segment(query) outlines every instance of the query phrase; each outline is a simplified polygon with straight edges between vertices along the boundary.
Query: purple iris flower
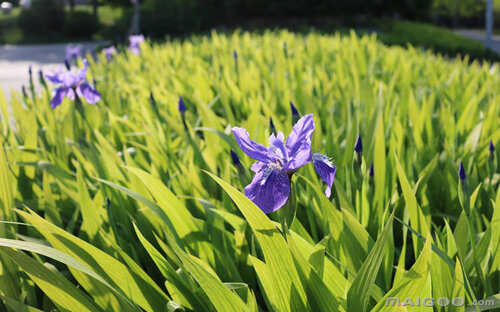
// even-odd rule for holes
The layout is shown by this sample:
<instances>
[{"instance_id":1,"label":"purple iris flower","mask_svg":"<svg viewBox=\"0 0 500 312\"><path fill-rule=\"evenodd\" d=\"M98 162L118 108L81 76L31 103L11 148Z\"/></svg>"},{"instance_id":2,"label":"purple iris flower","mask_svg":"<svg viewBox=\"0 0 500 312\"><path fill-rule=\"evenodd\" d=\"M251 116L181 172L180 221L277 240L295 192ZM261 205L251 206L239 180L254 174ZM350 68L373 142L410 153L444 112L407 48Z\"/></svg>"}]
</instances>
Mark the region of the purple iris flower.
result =
<instances>
[{"instance_id":1,"label":"purple iris flower","mask_svg":"<svg viewBox=\"0 0 500 312\"><path fill-rule=\"evenodd\" d=\"M140 55L140 47L141 43L145 41L145 39L143 35L133 35L129 37L129 40L130 44L129 48L131 52L137 55Z\"/></svg>"},{"instance_id":2,"label":"purple iris flower","mask_svg":"<svg viewBox=\"0 0 500 312\"><path fill-rule=\"evenodd\" d=\"M61 68L52 74L45 76L48 80L55 84L61 85L53 92L53 97L50 103L53 110L60 105L65 97L67 97L72 100L75 100L75 92L80 99L85 98L88 103L93 104L97 103L101 97L100 93L86 81L86 74L88 67L88 60L83 60L84 67L76 73L69 71L65 71Z\"/></svg>"},{"instance_id":3,"label":"purple iris flower","mask_svg":"<svg viewBox=\"0 0 500 312\"><path fill-rule=\"evenodd\" d=\"M116 48L113 46L111 46L102 50L106 57L108 61L111 61L113 57L116 53Z\"/></svg>"},{"instance_id":4,"label":"purple iris flower","mask_svg":"<svg viewBox=\"0 0 500 312\"><path fill-rule=\"evenodd\" d=\"M489 150L490 154L494 154L495 148L492 140L490 140L489 145Z\"/></svg>"},{"instance_id":5,"label":"purple iris flower","mask_svg":"<svg viewBox=\"0 0 500 312\"><path fill-rule=\"evenodd\" d=\"M69 62L71 62L76 59L83 56L83 49L81 45L77 45L73 46L74 45L68 45L66 48L66 55L65 60Z\"/></svg>"},{"instance_id":6,"label":"purple iris flower","mask_svg":"<svg viewBox=\"0 0 500 312\"><path fill-rule=\"evenodd\" d=\"M372 178L374 177L374 167L373 163L372 163L369 168L369 177Z\"/></svg>"},{"instance_id":7,"label":"purple iris flower","mask_svg":"<svg viewBox=\"0 0 500 312\"><path fill-rule=\"evenodd\" d=\"M279 209L286 203L290 194L290 178L299 168L312 161L317 172L323 181L327 183L326 196L330 196L335 174L336 168L328 157L319 153L312 154L311 139L315 127L312 113L301 118L293 127L292 131L286 140L282 132L274 133L269 137L269 148L250 140L247 130L235 126L232 131L239 146L247 155L257 161L252 165L251 170L255 172L252 182L245 189L245 195L257 205L264 213L270 213Z\"/></svg>"}]
</instances>

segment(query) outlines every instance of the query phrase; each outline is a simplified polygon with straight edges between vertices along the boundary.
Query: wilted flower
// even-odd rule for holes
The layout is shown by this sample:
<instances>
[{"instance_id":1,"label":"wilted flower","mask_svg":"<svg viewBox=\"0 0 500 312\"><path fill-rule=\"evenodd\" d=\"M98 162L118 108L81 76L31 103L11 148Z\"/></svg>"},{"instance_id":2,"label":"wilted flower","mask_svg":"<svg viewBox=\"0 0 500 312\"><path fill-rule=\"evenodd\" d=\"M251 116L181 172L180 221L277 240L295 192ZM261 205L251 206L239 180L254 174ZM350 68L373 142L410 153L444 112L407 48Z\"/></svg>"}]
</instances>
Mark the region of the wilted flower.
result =
<instances>
[{"instance_id":1,"label":"wilted flower","mask_svg":"<svg viewBox=\"0 0 500 312\"><path fill-rule=\"evenodd\" d=\"M111 61L113 57L116 53L116 48L113 46L111 46L102 50L106 57L108 61Z\"/></svg>"},{"instance_id":2,"label":"wilted flower","mask_svg":"<svg viewBox=\"0 0 500 312\"><path fill-rule=\"evenodd\" d=\"M140 46L145 40L144 36L142 35L133 35L129 37L129 40L130 44L129 48L131 52L137 55L140 55Z\"/></svg>"},{"instance_id":3,"label":"wilted flower","mask_svg":"<svg viewBox=\"0 0 500 312\"><path fill-rule=\"evenodd\" d=\"M69 62L70 63L74 60L79 58L83 56L83 49L81 45L77 45L73 46L74 45L68 45L66 48L66 52L65 61Z\"/></svg>"},{"instance_id":4,"label":"wilted flower","mask_svg":"<svg viewBox=\"0 0 500 312\"><path fill-rule=\"evenodd\" d=\"M313 155L311 147L311 137L314 131L314 124L313 115L309 114L301 118L294 126L286 141L282 132L274 133L269 137L269 148L261 145L251 140L247 131L242 128L234 127L232 131L238 144L243 151L257 162L252 165L251 170L256 173L251 183L245 189L245 195L255 203L265 213L276 211L286 203L290 194L290 178L299 168L312 161L317 172L323 181L328 184L325 194L330 196L336 168L327 156L317 153Z\"/></svg>"},{"instance_id":5,"label":"wilted flower","mask_svg":"<svg viewBox=\"0 0 500 312\"><path fill-rule=\"evenodd\" d=\"M460 162L458 173L459 178L462 182L466 180L466 174L465 169L462 162Z\"/></svg>"},{"instance_id":6,"label":"wilted flower","mask_svg":"<svg viewBox=\"0 0 500 312\"><path fill-rule=\"evenodd\" d=\"M87 60L83 60L84 67L76 73L69 71L64 72L63 68L59 68L54 74L45 76L50 82L61 85L53 92L53 97L50 103L52 108L54 109L61 104L64 98L67 97L72 100L75 100L75 91L79 98L85 98L89 104L93 104L97 103L101 97L100 93L86 81L86 73L88 68L88 64Z\"/></svg>"}]
</instances>

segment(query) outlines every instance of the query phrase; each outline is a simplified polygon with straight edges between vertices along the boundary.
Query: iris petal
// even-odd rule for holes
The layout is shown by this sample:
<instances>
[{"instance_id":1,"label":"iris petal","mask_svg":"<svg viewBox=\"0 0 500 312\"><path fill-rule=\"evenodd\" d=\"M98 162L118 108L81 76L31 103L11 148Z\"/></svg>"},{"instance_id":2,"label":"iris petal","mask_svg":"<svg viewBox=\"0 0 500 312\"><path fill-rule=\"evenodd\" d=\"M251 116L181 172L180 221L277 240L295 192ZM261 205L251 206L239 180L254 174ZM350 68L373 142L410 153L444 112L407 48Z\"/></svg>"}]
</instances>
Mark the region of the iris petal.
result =
<instances>
[{"instance_id":1,"label":"iris petal","mask_svg":"<svg viewBox=\"0 0 500 312\"><path fill-rule=\"evenodd\" d=\"M88 67L88 61L85 59L82 61L84 66L76 75L76 79L79 79L77 80L81 81L85 80Z\"/></svg>"},{"instance_id":2,"label":"iris petal","mask_svg":"<svg viewBox=\"0 0 500 312\"><path fill-rule=\"evenodd\" d=\"M282 160L286 163L288 162L288 154L284 144L284 135L281 131L279 132L278 133L276 137L273 132L269 138L269 151L276 155L276 157Z\"/></svg>"},{"instance_id":3,"label":"iris petal","mask_svg":"<svg viewBox=\"0 0 500 312\"><path fill-rule=\"evenodd\" d=\"M290 170L295 170L311 161L312 157L311 146L311 137L314 131L315 126L314 125L313 114L309 114L302 117L294 126L291 132L286 141L286 146L290 160L286 168Z\"/></svg>"},{"instance_id":4,"label":"iris petal","mask_svg":"<svg viewBox=\"0 0 500 312\"><path fill-rule=\"evenodd\" d=\"M79 85L77 89L77 93L80 98L85 98L88 103L92 104L96 104L101 98L101 96L99 92L88 83L86 82L85 82L80 85Z\"/></svg>"},{"instance_id":5,"label":"iris petal","mask_svg":"<svg viewBox=\"0 0 500 312\"><path fill-rule=\"evenodd\" d=\"M256 173L262 170L267 164L263 162L259 161L255 162L251 167L251 170Z\"/></svg>"},{"instance_id":6,"label":"iris petal","mask_svg":"<svg viewBox=\"0 0 500 312\"><path fill-rule=\"evenodd\" d=\"M245 129L237 127L233 127L232 130L234 136L238 144L242 150L244 152L253 159L267 163L271 161L275 158L268 150L266 147L251 140L248 133Z\"/></svg>"},{"instance_id":7,"label":"iris petal","mask_svg":"<svg viewBox=\"0 0 500 312\"><path fill-rule=\"evenodd\" d=\"M329 198L331 194L331 189L333 184L336 171L336 167L331 162L328 157L319 153L315 153L313 156L313 164L316 171L321 178L327 185L327 187L324 194Z\"/></svg>"},{"instance_id":8,"label":"iris petal","mask_svg":"<svg viewBox=\"0 0 500 312\"><path fill-rule=\"evenodd\" d=\"M54 109L61 104L67 94L69 89L65 87L59 87L61 88L57 88L53 93L53 96L50 103L51 104L51 108Z\"/></svg>"},{"instance_id":9,"label":"iris petal","mask_svg":"<svg viewBox=\"0 0 500 312\"><path fill-rule=\"evenodd\" d=\"M263 212L267 214L277 210L283 206L287 202L290 192L289 176L282 170L274 169L267 167L255 174L255 175L251 183L245 189L245 195L260 208Z\"/></svg>"}]
</instances>

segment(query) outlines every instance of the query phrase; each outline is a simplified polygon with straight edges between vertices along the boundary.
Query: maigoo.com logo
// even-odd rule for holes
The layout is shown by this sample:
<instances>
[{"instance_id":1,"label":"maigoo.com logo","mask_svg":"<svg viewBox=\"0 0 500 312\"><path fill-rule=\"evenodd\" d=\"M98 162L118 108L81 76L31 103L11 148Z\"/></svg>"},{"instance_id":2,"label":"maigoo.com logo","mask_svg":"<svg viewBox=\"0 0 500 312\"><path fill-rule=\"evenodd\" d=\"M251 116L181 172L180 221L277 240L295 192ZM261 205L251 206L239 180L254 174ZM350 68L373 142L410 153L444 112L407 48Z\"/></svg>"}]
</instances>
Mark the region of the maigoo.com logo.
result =
<instances>
[{"instance_id":1,"label":"maigoo.com logo","mask_svg":"<svg viewBox=\"0 0 500 312\"><path fill-rule=\"evenodd\" d=\"M388 297L385 302L385 306L401 306L418 307L416 306L432 307L436 306L443 307L454 306L458 307L467 306L475 307L488 306L493 306L497 303L495 299L491 299L475 300L474 302L466 304L465 298L459 297L449 298L445 297L435 298L431 297L417 298L410 298Z\"/></svg>"}]
</instances>

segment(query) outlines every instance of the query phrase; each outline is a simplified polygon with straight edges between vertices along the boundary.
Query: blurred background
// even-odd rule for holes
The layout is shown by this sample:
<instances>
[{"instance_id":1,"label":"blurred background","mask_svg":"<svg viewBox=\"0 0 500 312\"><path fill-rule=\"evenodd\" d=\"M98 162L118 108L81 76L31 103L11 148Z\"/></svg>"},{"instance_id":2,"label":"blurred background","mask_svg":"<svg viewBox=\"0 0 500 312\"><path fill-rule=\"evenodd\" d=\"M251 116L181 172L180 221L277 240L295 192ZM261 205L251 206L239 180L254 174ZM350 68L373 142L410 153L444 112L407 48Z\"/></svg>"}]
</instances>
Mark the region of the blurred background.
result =
<instances>
[{"instance_id":1,"label":"blurred background","mask_svg":"<svg viewBox=\"0 0 500 312\"><path fill-rule=\"evenodd\" d=\"M411 29L418 30L423 25L398 23L402 21L418 22L436 26L458 29L484 29L485 19L486 0L314 0L142 0L138 0L141 14L140 25L141 32L153 38L163 38L167 36L178 36L207 31L214 28L223 29L232 29L238 27L252 29L284 27L299 31L303 31L313 27L326 31L340 30L354 28L360 31L375 31L387 33L409 31L410 38L415 35ZM129 32L135 4L130 0L0 0L2 11L0 15L0 44L18 44L62 42L80 40L116 40ZM494 8L496 20L500 20L500 1L495 1Z\"/></svg>"},{"instance_id":2,"label":"blurred background","mask_svg":"<svg viewBox=\"0 0 500 312\"><path fill-rule=\"evenodd\" d=\"M353 30L359 33L376 33L379 40L389 45L413 46L426 49L452 57L459 55L468 55L471 60L499 61L500 48L500 26L500 0L274 0L141 0L74 0L0 0L0 85L5 91L19 86L20 80L24 80L28 64L40 68L62 62L68 44L79 43L89 53L97 47L113 43L126 43L128 36L133 33L141 33L153 40L162 40L168 38L181 38L194 34L203 34L215 29L219 31L230 31L237 29L260 31L267 29L285 28L298 32L318 31L327 32L348 32ZM493 19L498 21L496 29L493 23L491 40L485 45L486 8L489 1Z\"/></svg>"},{"instance_id":3,"label":"blurred background","mask_svg":"<svg viewBox=\"0 0 500 312\"><path fill-rule=\"evenodd\" d=\"M463 30L474 30L476 35L484 32L486 0L301 0L143 0L135 5L133 0L0 0L1 9L0 18L0 44L26 44L102 40L121 41L133 30L131 23L135 8L140 11L139 31L151 38L175 37L208 31L215 28L219 30L230 30L236 28L255 30L270 28L286 28L296 31L307 31L312 27L326 32L343 31L353 28L360 32L378 32L382 40L389 44L403 44L408 43L433 49L446 54L461 52L470 54L472 58L491 58L492 54L468 41L460 42L460 38L440 31L451 28L464 34ZM500 20L500 0L493 3L493 10L496 20ZM464 33L469 37L473 37L472 33ZM495 31L500 33L500 26Z\"/></svg>"}]
</instances>

